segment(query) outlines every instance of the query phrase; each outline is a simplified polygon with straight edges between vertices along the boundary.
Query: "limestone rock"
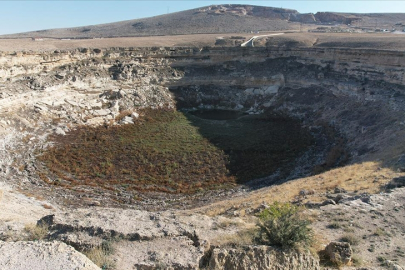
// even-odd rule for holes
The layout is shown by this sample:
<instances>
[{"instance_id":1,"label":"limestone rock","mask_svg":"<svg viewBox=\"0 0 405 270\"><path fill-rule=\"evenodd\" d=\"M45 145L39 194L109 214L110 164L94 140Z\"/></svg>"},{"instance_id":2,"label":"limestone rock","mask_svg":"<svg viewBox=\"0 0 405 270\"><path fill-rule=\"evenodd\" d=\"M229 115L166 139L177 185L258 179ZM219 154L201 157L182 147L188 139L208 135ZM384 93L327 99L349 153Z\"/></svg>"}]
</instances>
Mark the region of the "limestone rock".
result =
<instances>
[{"instance_id":1,"label":"limestone rock","mask_svg":"<svg viewBox=\"0 0 405 270\"><path fill-rule=\"evenodd\" d=\"M352 250L350 244L345 242L338 242L332 241L326 246L325 251L326 255L329 257L331 261L339 265L346 265L350 263L351 262Z\"/></svg>"},{"instance_id":2,"label":"limestone rock","mask_svg":"<svg viewBox=\"0 0 405 270\"><path fill-rule=\"evenodd\" d=\"M272 85L270 86L269 86L265 88L265 92L264 92L266 95L277 94L279 89L279 85Z\"/></svg>"},{"instance_id":3,"label":"limestone rock","mask_svg":"<svg viewBox=\"0 0 405 270\"><path fill-rule=\"evenodd\" d=\"M337 203L332 199L328 199L324 201L323 201L321 205L322 206L329 205L330 204L334 205Z\"/></svg>"},{"instance_id":4,"label":"limestone rock","mask_svg":"<svg viewBox=\"0 0 405 270\"><path fill-rule=\"evenodd\" d=\"M61 72L56 74L55 73L55 77L59 79L61 79L65 78L66 74L67 73Z\"/></svg>"},{"instance_id":5,"label":"limestone rock","mask_svg":"<svg viewBox=\"0 0 405 270\"><path fill-rule=\"evenodd\" d=\"M202 216L194 217L190 220L191 217L184 217L180 218L167 213L157 216L146 211L132 210L123 210L107 208L99 208L95 209L79 209L74 213L59 213L43 217L38 224L47 224L51 230L56 230L54 235L63 234L67 231L72 232L93 232L97 235L105 239L114 236L120 236L123 238L131 240L151 240L156 238L180 236L186 236L196 242L196 246L198 241L195 235L204 235L205 233L199 229L197 230L195 224L190 226L190 222L201 222L201 226L205 226L210 218Z\"/></svg>"},{"instance_id":6,"label":"limestone rock","mask_svg":"<svg viewBox=\"0 0 405 270\"><path fill-rule=\"evenodd\" d=\"M246 95L252 95L254 93L254 89L253 88L249 88L244 91Z\"/></svg>"},{"instance_id":7,"label":"limestone rock","mask_svg":"<svg viewBox=\"0 0 405 270\"><path fill-rule=\"evenodd\" d=\"M117 269L155 269L164 265L164 269L198 269L199 262L209 248L209 244L211 240L223 235L235 233L236 228L220 228L218 224L230 223L230 219L222 217L211 217L200 215L178 215L171 211L163 212L153 212L125 209L101 208L93 208L91 209L78 209L74 212L57 213L43 217L37 224L48 226L54 238L80 249L86 249L99 246L104 239L119 238L120 240L115 247L116 251L113 256L117 261Z\"/></svg>"},{"instance_id":8,"label":"limestone rock","mask_svg":"<svg viewBox=\"0 0 405 270\"><path fill-rule=\"evenodd\" d=\"M121 121L121 124L133 124L134 122L133 123L133 118L129 116L125 116Z\"/></svg>"},{"instance_id":9,"label":"limestone rock","mask_svg":"<svg viewBox=\"0 0 405 270\"><path fill-rule=\"evenodd\" d=\"M213 249L208 265L209 265L208 269L216 270L223 269L228 269L241 270L245 269L258 270L276 270L280 269L301 270L320 269L318 258L313 257L309 252L303 253L295 251L283 251L273 247L265 246L247 246L239 249L233 249L217 248Z\"/></svg>"},{"instance_id":10,"label":"limestone rock","mask_svg":"<svg viewBox=\"0 0 405 270\"><path fill-rule=\"evenodd\" d=\"M347 192L344 188L336 187L335 186L334 193L347 193Z\"/></svg>"},{"instance_id":11,"label":"limestone rock","mask_svg":"<svg viewBox=\"0 0 405 270\"><path fill-rule=\"evenodd\" d=\"M88 119L86 123L89 125L94 126L100 125L104 123L104 118L102 117L93 117L95 118Z\"/></svg>"},{"instance_id":12,"label":"limestone rock","mask_svg":"<svg viewBox=\"0 0 405 270\"><path fill-rule=\"evenodd\" d=\"M98 110L95 110L94 113L95 116L105 116L111 113L111 111L107 109L102 109Z\"/></svg>"},{"instance_id":13,"label":"limestone rock","mask_svg":"<svg viewBox=\"0 0 405 270\"><path fill-rule=\"evenodd\" d=\"M6 242L0 241L0 269L24 270L28 269L33 270L55 270L53 269L66 270L76 269L79 270L99 270L100 268L93 263L84 255L78 252L72 247L60 242L41 242L43 241L35 242L26 242L22 241L16 242Z\"/></svg>"},{"instance_id":14,"label":"limestone rock","mask_svg":"<svg viewBox=\"0 0 405 270\"><path fill-rule=\"evenodd\" d=\"M388 260L383 263L389 268L387 269L396 270L404 270L404 268L392 261Z\"/></svg>"},{"instance_id":15,"label":"limestone rock","mask_svg":"<svg viewBox=\"0 0 405 270\"><path fill-rule=\"evenodd\" d=\"M67 134L65 132L62 128L58 127L55 129L55 134L59 135L63 135L63 136Z\"/></svg>"},{"instance_id":16,"label":"limestone rock","mask_svg":"<svg viewBox=\"0 0 405 270\"><path fill-rule=\"evenodd\" d=\"M315 190L308 190L302 189L301 191L300 189L299 195L303 197L305 197L309 195L314 195L316 193Z\"/></svg>"},{"instance_id":17,"label":"limestone rock","mask_svg":"<svg viewBox=\"0 0 405 270\"><path fill-rule=\"evenodd\" d=\"M348 195L342 194L338 194L338 195L332 198L331 199L335 201L336 204L340 203L342 201L350 198L350 196Z\"/></svg>"},{"instance_id":18,"label":"limestone rock","mask_svg":"<svg viewBox=\"0 0 405 270\"><path fill-rule=\"evenodd\" d=\"M121 256L120 260L117 261L116 269L199 269L199 262L204 254L204 247L195 247L192 241L188 237L181 237L159 238L149 241L121 241L120 244L116 249L117 254L126 254L126 256Z\"/></svg>"}]
</instances>

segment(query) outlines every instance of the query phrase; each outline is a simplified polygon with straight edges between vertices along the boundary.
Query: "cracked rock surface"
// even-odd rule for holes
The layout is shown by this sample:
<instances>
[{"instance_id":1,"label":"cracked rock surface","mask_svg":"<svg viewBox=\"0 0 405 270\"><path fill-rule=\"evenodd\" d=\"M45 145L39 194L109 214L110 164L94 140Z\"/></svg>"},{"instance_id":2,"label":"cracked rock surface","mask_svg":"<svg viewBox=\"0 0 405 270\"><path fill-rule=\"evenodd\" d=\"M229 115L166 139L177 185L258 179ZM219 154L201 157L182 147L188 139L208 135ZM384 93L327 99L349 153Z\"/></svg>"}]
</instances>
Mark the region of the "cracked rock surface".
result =
<instances>
[{"instance_id":1,"label":"cracked rock surface","mask_svg":"<svg viewBox=\"0 0 405 270\"><path fill-rule=\"evenodd\" d=\"M24 270L28 269L35 270L52 270L56 269L65 270L97 270L101 269L97 266L85 256L77 251L73 248L63 243L54 241L55 242L26 242L22 241L16 242L4 242L0 241L0 268L3 269Z\"/></svg>"}]
</instances>

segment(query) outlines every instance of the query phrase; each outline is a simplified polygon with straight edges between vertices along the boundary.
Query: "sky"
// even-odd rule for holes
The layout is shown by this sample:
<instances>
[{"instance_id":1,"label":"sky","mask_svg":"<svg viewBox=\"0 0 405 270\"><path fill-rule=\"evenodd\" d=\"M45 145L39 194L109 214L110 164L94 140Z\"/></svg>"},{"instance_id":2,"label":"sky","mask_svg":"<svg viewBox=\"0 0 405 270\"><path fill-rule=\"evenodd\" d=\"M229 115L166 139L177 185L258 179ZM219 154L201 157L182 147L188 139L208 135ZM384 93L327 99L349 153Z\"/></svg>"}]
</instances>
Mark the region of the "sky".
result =
<instances>
[{"instance_id":1,"label":"sky","mask_svg":"<svg viewBox=\"0 0 405 270\"><path fill-rule=\"evenodd\" d=\"M405 13L405 1L398 0L396 1L352 1L348 0L344 1L306 1L302 0L294 1L251 1L247 0L243 1L236 0L232 1L225 0L219 1L214 0L200 1L191 1L187 0L179 1L172 1L168 0L164 1L153 0L145 1L140 0L136 1L131 0L111 1L83 1L79 0L69 1L52 0L42 1L31 0L25 1L15 1L0 0L0 35L46 29L82 26L113 22L135 19L154 16L211 5L220 4L247 4L263 6L278 7L294 9L301 13L325 11L367 13L388 12Z\"/></svg>"}]
</instances>

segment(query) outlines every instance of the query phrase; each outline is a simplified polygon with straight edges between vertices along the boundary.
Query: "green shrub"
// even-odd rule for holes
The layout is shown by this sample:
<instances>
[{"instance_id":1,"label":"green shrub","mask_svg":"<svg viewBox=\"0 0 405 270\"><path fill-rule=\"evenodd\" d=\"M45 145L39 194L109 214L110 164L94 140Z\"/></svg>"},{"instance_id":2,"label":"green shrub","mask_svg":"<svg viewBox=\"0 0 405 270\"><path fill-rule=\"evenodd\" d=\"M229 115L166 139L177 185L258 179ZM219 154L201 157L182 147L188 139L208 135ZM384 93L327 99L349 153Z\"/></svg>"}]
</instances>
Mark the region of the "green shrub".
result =
<instances>
[{"instance_id":1,"label":"green shrub","mask_svg":"<svg viewBox=\"0 0 405 270\"><path fill-rule=\"evenodd\" d=\"M309 228L310 221L302 215L302 208L296 206L288 203L280 203L276 202L259 214L259 233L257 240L260 244L280 246L284 248L288 248L300 246L308 247L313 242L313 233L311 228Z\"/></svg>"}]
</instances>

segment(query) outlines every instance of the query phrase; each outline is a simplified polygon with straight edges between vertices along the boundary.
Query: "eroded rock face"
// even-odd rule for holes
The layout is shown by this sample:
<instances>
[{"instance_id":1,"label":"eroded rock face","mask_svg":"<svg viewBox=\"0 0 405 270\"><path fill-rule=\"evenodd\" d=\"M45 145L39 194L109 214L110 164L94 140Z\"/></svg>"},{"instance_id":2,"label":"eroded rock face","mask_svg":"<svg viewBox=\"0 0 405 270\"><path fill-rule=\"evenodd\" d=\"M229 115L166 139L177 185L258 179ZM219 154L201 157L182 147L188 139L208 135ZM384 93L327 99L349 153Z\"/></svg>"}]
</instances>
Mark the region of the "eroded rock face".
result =
<instances>
[{"instance_id":1,"label":"eroded rock face","mask_svg":"<svg viewBox=\"0 0 405 270\"><path fill-rule=\"evenodd\" d=\"M82 254L78 252L72 247L60 242L41 242L43 241L35 242L4 242L0 241L0 268L3 269L24 270L28 269L37 270L55 270L53 269L68 270L74 269L81 270L99 270L101 269Z\"/></svg>"},{"instance_id":2,"label":"eroded rock face","mask_svg":"<svg viewBox=\"0 0 405 270\"><path fill-rule=\"evenodd\" d=\"M313 257L309 252L305 253L301 253L294 251L282 251L276 248L265 246L247 246L247 247L236 249L216 248L212 250L212 254L209 260L208 268L213 270L228 269L242 270L246 269L259 270L276 270L280 269L301 270L313 270L320 269L318 258Z\"/></svg>"},{"instance_id":3,"label":"eroded rock face","mask_svg":"<svg viewBox=\"0 0 405 270\"><path fill-rule=\"evenodd\" d=\"M173 106L191 108L233 109L249 113L261 113L267 110L279 111L301 119L305 125L319 127L319 122L331 126L349 141L352 156L360 156L390 147L389 141L401 135L404 82L403 78L405 58L400 53L388 51L306 48L285 49L253 48L235 48L109 48L96 53L92 50L77 50L37 53L3 53L0 59L0 113L8 111L0 123L0 128L8 128L15 120L23 128L39 121L51 121L65 131L67 125L95 125L115 123L116 117L124 110L135 111L141 107ZM17 109L23 106L25 111L17 113ZM377 136L380 142L375 142Z\"/></svg>"},{"instance_id":4,"label":"eroded rock face","mask_svg":"<svg viewBox=\"0 0 405 270\"><path fill-rule=\"evenodd\" d=\"M60 213L43 217L38 223L49 226L50 237L74 246L77 250L87 250L100 246L105 240L114 242L115 251L113 258L117 264L116 269L155 269L164 266L164 269L198 269L200 262L210 247L210 241L221 236L232 235L240 228L235 227L221 228L221 224L226 224L233 221L224 217L210 217L202 215L186 215L168 211L156 213L145 211L104 208L95 209L78 209L73 213ZM242 228L244 226L240 220Z\"/></svg>"}]
</instances>

